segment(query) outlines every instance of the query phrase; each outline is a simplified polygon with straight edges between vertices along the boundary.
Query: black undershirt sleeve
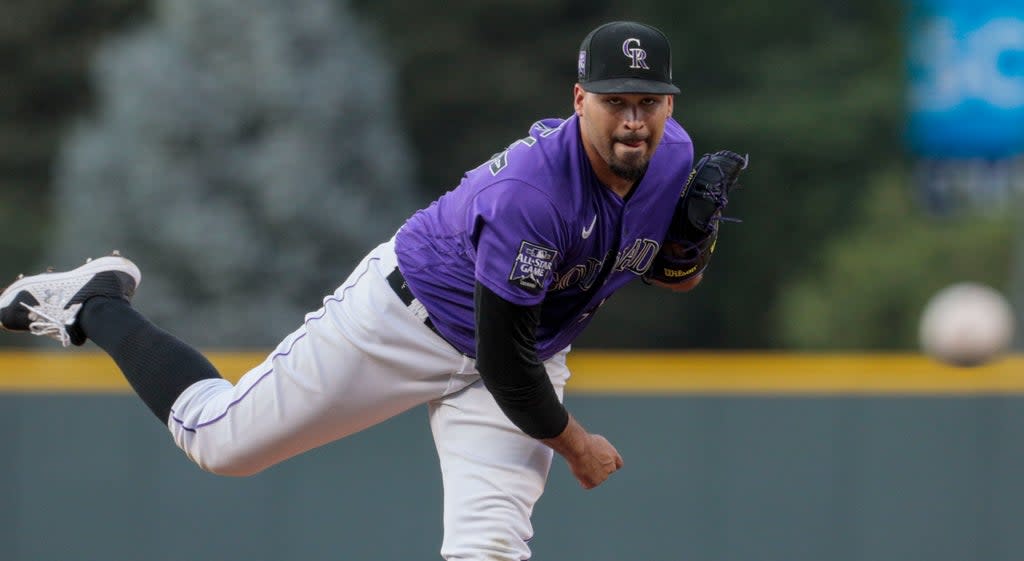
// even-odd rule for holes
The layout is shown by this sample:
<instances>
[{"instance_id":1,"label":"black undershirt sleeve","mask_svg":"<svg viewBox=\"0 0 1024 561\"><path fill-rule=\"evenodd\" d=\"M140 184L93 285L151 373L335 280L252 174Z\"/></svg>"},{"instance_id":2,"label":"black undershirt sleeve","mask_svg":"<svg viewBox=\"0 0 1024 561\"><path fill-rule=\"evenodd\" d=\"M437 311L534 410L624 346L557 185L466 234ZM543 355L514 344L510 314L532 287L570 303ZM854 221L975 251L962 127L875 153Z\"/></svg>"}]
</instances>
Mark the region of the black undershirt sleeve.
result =
<instances>
[{"instance_id":1,"label":"black undershirt sleeve","mask_svg":"<svg viewBox=\"0 0 1024 561\"><path fill-rule=\"evenodd\" d=\"M534 438L541 439L555 437L562 433L568 423L568 413L560 402L543 364L536 355L536 329L539 323L541 305L521 306L509 302L478 282L475 291L476 343L477 353L476 365L484 384L507 417L524 432Z\"/></svg>"}]
</instances>

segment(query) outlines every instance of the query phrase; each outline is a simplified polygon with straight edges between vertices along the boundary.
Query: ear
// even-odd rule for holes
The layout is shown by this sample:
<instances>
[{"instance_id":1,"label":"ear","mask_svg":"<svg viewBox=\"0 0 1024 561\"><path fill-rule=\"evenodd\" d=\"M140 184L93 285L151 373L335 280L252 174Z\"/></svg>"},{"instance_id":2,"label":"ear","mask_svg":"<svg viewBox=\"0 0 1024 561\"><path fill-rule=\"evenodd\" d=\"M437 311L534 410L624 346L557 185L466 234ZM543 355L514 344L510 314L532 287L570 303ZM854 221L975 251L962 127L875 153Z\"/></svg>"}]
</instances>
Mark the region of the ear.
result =
<instances>
[{"instance_id":1,"label":"ear","mask_svg":"<svg viewBox=\"0 0 1024 561\"><path fill-rule=\"evenodd\" d=\"M582 116L583 110L583 101L586 93L578 82L574 87L573 92L573 98L574 110L577 116Z\"/></svg>"},{"instance_id":2,"label":"ear","mask_svg":"<svg viewBox=\"0 0 1024 561\"><path fill-rule=\"evenodd\" d=\"M672 118L674 107L674 100L675 96L670 94L668 96L668 117Z\"/></svg>"}]
</instances>

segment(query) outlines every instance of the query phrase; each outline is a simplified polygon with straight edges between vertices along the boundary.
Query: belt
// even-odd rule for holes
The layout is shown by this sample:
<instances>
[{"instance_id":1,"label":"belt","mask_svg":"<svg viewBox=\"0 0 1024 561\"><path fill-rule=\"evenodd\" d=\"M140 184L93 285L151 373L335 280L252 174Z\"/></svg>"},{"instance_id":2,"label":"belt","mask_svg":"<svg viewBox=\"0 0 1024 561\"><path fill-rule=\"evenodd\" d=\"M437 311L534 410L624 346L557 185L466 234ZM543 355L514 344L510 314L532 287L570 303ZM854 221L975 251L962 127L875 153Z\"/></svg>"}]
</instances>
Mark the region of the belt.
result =
<instances>
[{"instance_id":1,"label":"belt","mask_svg":"<svg viewBox=\"0 0 1024 561\"><path fill-rule=\"evenodd\" d=\"M407 282L397 266L386 278L390 286L403 303L410 309L417 318L422 318L425 325L441 338L444 339L431 320L424 306L413 294L409 288Z\"/></svg>"}]
</instances>

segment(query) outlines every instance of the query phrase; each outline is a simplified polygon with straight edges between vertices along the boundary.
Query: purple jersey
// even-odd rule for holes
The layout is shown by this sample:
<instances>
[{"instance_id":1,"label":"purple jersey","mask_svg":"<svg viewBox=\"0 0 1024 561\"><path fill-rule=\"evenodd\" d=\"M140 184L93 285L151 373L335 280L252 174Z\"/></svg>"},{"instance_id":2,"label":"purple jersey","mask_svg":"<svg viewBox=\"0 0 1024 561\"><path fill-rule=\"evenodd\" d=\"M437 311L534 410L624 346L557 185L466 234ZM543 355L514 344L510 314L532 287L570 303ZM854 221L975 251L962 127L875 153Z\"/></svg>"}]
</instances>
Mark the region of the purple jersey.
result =
<instances>
[{"instance_id":1,"label":"purple jersey","mask_svg":"<svg viewBox=\"0 0 1024 561\"><path fill-rule=\"evenodd\" d=\"M546 119L533 124L528 135L466 174L459 186L409 218L396 235L396 258L411 291L424 305L438 331L461 352L475 358L474 286L477 281L508 301L520 305L542 304L536 339L538 358L545 360L570 344L588 324L598 307L618 289L648 270L664 236L694 160L691 138L676 120L668 119L663 136L643 178L625 201L597 180L581 142L577 116L566 119Z\"/></svg>"}]
</instances>

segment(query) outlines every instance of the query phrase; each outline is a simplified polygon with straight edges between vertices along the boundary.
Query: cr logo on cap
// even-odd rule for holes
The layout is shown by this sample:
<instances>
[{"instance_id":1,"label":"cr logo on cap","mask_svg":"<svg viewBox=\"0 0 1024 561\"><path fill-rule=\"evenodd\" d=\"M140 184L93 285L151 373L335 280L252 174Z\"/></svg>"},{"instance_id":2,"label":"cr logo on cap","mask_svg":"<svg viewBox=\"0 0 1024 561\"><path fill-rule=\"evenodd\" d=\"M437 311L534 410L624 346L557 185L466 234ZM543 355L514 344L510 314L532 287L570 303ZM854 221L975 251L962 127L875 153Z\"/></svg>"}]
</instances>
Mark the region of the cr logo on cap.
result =
<instances>
[{"instance_id":1,"label":"cr logo on cap","mask_svg":"<svg viewBox=\"0 0 1024 561\"><path fill-rule=\"evenodd\" d=\"M627 38L622 45L622 51L625 56L631 59L630 68L637 69L650 69L645 61L648 53L640 47L640 40L636 38Z\"/></svg>"}]
</instances>

